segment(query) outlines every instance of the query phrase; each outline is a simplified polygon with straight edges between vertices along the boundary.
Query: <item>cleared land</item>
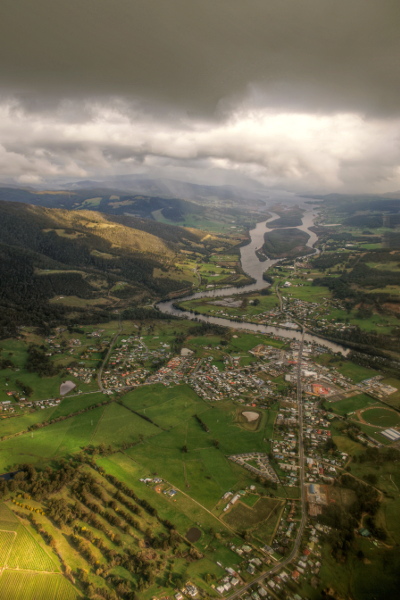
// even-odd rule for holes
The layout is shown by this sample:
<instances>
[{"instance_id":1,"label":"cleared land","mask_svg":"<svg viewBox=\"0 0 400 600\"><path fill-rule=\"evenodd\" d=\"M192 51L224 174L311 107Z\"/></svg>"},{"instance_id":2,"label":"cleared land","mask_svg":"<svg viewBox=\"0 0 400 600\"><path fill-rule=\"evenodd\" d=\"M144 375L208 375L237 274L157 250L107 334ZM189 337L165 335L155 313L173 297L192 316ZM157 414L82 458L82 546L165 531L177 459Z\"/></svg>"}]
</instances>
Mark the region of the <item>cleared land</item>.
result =
<instances>
[{"instance_id":1,"label":"cleared land","mask_svg":"<svg viewBox=\"0 0 400 600\"><path fill-rule=\"evenodd\" d=\"M267 532L271 535L279 517L284 504L282 501L270 498L260 498L251 508L240 501L236 503L233 507L224 517L224 521L237 531L251 530L254 536L259 537Z\"/></svg>"}]
</instances>

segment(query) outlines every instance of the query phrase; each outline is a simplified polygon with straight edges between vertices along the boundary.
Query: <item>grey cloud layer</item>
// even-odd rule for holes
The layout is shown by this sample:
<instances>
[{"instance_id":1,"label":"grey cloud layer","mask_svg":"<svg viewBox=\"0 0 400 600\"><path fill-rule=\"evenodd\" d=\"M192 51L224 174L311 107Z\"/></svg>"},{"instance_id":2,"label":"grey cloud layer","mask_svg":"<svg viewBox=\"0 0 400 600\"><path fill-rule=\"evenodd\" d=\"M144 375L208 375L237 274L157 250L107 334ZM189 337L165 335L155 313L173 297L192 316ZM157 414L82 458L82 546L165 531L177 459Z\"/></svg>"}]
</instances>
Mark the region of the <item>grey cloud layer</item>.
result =
<instances>
[{"instance_id":1,"label":"grey cloud layer","mask_svg":"<svg viewBox=\"0 0 400 600\"><path fill-rule=\"evenodd\" d=\"M113 174L162 169L190 177L219 178L225 172L292 189L325 189L379 191L400 189L399 123L400 55L400 3L396 0L37 0L2 0L0 7L0 178L32 183L64 177L80 178L100 174Z\"/></svg>"},{"instance_id":2,"label":"grey cloud layer","mask_svg":"<svg viewBox=\"0 0 400 600\"><path fill-rule=\"evenodd\" d=\"M400 151L397 134L400 127L400 120L366 120L355 114L317 116L308 114L268 112L264 110L239 111L211 127L209 121L189 120L171 123L146 117L139 110L135 117L131 105L126 112L118 101L112 108L109 104L92 105L86 112L91 116L86 120L69 121L73 108L68 103L65 118L60 107L56 115L31 114L14 106L0 108L0 175L4 178L8 175L26 183L40 182L40 178L81 177L111 173L122 174L138 167L149 170L161 167L173 170L186 168L188 173L194 169L202 170L206 179L223 169L258 179L268 185L283 186L292 189L344 189L363 190L367 184L371 190L395 189L400 186ZM77 113L81 105L76 105Z\"/></svg>"},{"instance_id":3,"label":"grey cloud layer","mask_svg":"<svg viewBox=\"0 0 400 600\"><path fill-rule=\"evenodd\" d=\"M400 54L400 6L397 0L67 0L2 0L0 26L0 67L2 86L20 93L38 110L40 103L33 100L35 95L47 104L58 97L102 94L140 97L155 107L160 105L211 114L225 101L237 101L246 96L249 84L257 87L256 102L305 110L359 111L375 114L391 114L400 110L397 97L400 81L398 62Z\"/></svg>"}]
</instances>

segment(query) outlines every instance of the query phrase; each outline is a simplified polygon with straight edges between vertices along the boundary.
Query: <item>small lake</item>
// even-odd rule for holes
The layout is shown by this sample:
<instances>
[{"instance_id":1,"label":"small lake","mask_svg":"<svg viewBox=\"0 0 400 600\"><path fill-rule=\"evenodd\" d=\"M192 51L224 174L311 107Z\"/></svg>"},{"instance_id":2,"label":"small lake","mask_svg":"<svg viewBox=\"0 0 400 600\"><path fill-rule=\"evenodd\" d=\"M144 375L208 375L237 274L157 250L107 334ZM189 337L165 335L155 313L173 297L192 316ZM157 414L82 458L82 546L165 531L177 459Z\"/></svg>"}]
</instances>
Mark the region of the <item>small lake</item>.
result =
<instances>
[{"instance_id":1,"label":"small lake","mask_svg":"<svg viewBox=\"0 0 400 600\"><path fill-rule=\"evenodd\" d=\"M69 380L68 381L62 382L60 386L60 395L62 396L73 390L76 386L77 385L73 382Z\"/></svg>"},{"instance_id":2,"label":"small lake","mask_svg":"<svg viewBox=\"0 0 400 600\"><path fill-rule=\"evenodd\" d=\"M192 543L193 543L197 542L200 538L202 533L201 534L201 530L195 527L192 527L187 531L186 536L187 540Z\"/></svg>"},{"instance_id":3,"label":"small lake","mask_svg":"<svg viewBox=\"0 0 400 600\"><path fill-rule=\"evenodd\" d=\"M258 420L260 415L256 412L250 411L246 411L241 413L246 419L249 422L253 422L257 420Z\"/></svg>"}]
</instances>

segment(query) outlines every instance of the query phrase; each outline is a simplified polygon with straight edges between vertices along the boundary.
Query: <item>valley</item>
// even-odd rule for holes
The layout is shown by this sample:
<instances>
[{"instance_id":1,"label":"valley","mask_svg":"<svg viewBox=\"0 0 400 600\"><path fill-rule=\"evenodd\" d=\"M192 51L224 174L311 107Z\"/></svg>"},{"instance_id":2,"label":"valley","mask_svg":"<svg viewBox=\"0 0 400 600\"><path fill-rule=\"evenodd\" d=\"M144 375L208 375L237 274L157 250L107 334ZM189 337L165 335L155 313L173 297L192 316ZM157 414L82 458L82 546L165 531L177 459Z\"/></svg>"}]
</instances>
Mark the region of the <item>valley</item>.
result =
<instances>
[{"instance_id":1,"label":"valley","mask_svg":"<svg viewBox=\"0 0 400 600\"><path fill-rule=\"evenodd\" d=\"M398 543L400 408L398 292L397 205L393 200L378 207L369 200L312 199L294 208L273 204L268 212L253 205L251 223L233 210L234 226L207 228L211 213L194 212L177 227L157 203L149 203L157 219L97 213L103 197L92 192L75 211L2 202L3 225L1 237L4 309L0 347L0 477L0 584L18 599L46 597L63 600L78 598L160 600L168 598L319 599L321 594L358 600L395 597ZM287 245L270 246L277 232ZM284 232L297 230L295 243ZM232 207L225 211L224 223L230 220ZM362 228L353 219L362 213Z\"/></svg>"}]
</instances>

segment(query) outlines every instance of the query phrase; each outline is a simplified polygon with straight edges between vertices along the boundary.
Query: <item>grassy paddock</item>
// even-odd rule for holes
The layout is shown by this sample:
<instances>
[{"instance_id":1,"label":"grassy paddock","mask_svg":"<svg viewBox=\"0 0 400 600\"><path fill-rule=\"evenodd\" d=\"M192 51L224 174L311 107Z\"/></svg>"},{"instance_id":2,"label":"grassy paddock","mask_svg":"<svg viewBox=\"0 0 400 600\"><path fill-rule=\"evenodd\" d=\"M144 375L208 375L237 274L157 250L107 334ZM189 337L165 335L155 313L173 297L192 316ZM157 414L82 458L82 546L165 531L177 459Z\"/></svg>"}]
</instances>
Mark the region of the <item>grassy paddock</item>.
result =
<instances>
[{"instance_id":1,"label":"grassy paddock","mask_svg":"<svg viewBox=\"0 0 400 600\"><path fill-rule=\"evenodd\" d=\"M372 405L377 405L377 401L365 394L359 394L336 402L326 403L331 407L334 412L340 415L348 414Z\"/></svg>"}]
</instances>

